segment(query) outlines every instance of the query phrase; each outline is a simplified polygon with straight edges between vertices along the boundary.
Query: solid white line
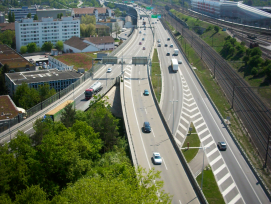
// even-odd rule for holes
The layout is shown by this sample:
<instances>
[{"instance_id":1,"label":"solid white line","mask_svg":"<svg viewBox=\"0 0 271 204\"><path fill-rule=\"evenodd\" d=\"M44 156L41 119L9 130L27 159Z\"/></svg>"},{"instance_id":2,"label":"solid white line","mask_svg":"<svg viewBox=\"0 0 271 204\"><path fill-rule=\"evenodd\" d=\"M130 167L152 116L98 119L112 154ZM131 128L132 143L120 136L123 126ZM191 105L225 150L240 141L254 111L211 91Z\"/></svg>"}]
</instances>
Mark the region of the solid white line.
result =
<instances>
[{"instance_id":1,"label":"solid white line","mask_svg":"<svg viewBox=\"0 0 271 204\"><path fill-rule=\"evenodd\" d=\"M25 133L34 128L32 127L30 128L23 133Z\"/></svg>"},{"instance_id":2,"label":"solid white line","mask_svg":"<svg viewBox=\"0 0 271 204\"><path fill-rule=\"evenodd\" d=\"M164 159L162 157L162 160L166 168L166 170L168 170Z\"/></svg>"},{"instance_id":3,"label":"solid white line","mask_svg":"<svg viewBox=\"0 0 271 204\"><path fill-rule=\"evenodd\" d=\"M168 120L170 119L171 115L170 113Z\"/></svg>"},{"instance_id":4,"label":"solid white line","mask_svg":"<svg viewBox=\"0 0 271 204\"><path fill-rule=\"evenodd\" d=\"M179 203L182 204L180 200L179 199Z\"/></svg>"}]
</instances>

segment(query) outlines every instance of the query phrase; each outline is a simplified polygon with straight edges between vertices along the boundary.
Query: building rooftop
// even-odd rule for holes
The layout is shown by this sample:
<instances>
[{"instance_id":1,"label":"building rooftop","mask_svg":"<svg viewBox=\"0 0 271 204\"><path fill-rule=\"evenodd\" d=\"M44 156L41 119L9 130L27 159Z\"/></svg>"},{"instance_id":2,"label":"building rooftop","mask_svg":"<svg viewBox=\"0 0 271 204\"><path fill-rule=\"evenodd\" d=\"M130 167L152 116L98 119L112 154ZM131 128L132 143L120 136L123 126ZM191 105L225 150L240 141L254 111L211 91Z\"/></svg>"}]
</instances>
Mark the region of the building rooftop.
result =
<instances>
[{"instance_id":1,"label":"building rooftop","mask_svg":"<svg viewBox=\"0 0 271 204\"><path fill-rule=\"evenodd\" d=\"M0 23L0 28L2 32L6 30L10 30L15 31L15 23Z\"/></svg>"},{"instance_id":2,"label":"building rooftop","mask_svg":"<svg viewBox=\"0 0 271 204\"><path fill-rule=\"evenodd\" d=\"M92 43L97 45L98 44L110 43L114 43L115 42L112 36L105 36L101 37L92 37L86 38L84 39Z\"/></svg>"},{"instance_id":3,"label":"building rooftop","mask_svg":"<svg viewBox=\"0 0 271 204\"><path fill-rule=\"evenodd\" d=\"M20 112L17 108L15 104L14 104L12 100L9 96L10 95L1 95L0 98L0 120L3 120L12 118L18 115L19 112L20 114Z\"/></svg>"},{"instance_id":4,"label":"building rooftop","mask_svg":"<svg viewBox=\"0 0 271 204\"><path fill-rule=\"evenodd\" d=\"M57 81L62 80L79 78L81 75L81 73L77 73L76 71L60 71L56 69L50 69L48 70L30 71L22 72L6 73L7 77L8 77L13 81L15 85L19 85L23 83L23 82L28 83L37 83L44 82Z\"/></svg>"},{"instance_id":5,"label":"building rooftop","mask_svg":"<svg viewBox=\"0 0 271 204\"><path fill-rule=\"evenodd\" d=\"M9 65L9 68L12 69L25 67L29 67L33 66L33 65L15 51L6 45L0 45L0 62L3 66L5 64Z\"/></svg>"},{"instance_id":6,"label":"building rooftop","mask_svg":"<svg viewBox=\"0 0 271 204\"><path fill-rule=\"evenodd\" d=\"M83 41L83 40L78 37L74 36L72 37L68 40L63 43L65 44L75 48L79 50L83 50L85 48L89 46L89 44L84 42Z\"/></svg>"},{"instance_id":7,"label":"building rooftop","mask_svg":"<svg viewBox=\"0 0 271 204\"><path fill-rule=\"evenodd\" d=\"M73 8L74 13L77 14L93 14L95 9L98 10L98 13L106 13L108 8L104 7L89 7L87 8Z\"/></svg>"},{"instance_id":8,"label":"building rooftop","mask_svg":"<svg viewBox=\"0 0 271 204\"><path fill-rule=\"evenodd\" d=\"M98 28L111 28L109 26L96 24L95 27Z\"/></svg>"},{"instance_id":9,"label":"building rooftop","mask_svg":"<svg viewBox=\"0 0 271 204\"><path fill-rule=\"evenodd\" d=\"M132 22L132 20L130 16L126 16L125 19L126 22Z\"/></svg>"}]
</instances>

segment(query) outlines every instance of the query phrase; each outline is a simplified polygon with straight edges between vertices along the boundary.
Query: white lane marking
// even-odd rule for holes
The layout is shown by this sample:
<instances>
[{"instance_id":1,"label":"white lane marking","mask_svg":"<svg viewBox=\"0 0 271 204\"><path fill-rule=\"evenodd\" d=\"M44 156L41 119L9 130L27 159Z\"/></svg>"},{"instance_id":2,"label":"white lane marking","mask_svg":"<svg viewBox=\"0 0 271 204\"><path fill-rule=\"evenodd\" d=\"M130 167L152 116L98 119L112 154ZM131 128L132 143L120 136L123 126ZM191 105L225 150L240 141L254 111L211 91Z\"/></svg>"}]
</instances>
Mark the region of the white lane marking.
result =
<instances>
[{"instance_id":1,"label":"white lane marking","mask_svg":"<svg viewBox=\"0 0 271 204\"><path fill-rule=\"evenodd\" d=\"M145 107L145 111L147 115L147 111Z\"/></svg>"},{"instance_id":2,"label":"white lane marking","mask_svg":"<svg viewBox=\"0 0 271 204\"><path fill-rule=\"evenodd\" d=\"M34 128L32 127L30 128L23 133L25 133Z\"/></svg>"},{"instance_id":3,"label":"white lane marking","mask_svg":"<svg viewBox=\"0 0 271 204\"><path fill-rule=\"evenodd\" d=\"M171 115L170 113L168 120L170 119Z\"/></svg>"},{"instance_id":4,"label":"white lane marking","mask_svg":"<svg viewBox=\"0 0 271 204\"><path fill-rule=\"evenodd\" d=\"M140 85L140 81L139 79L139 83Z\"/></svg>"},{"instance_id":5,"label":"white lane marking","mask_svg":"<svg viewBox=\"0 0 271 204\"><path fill-rule=\"evenodd\" d=\"M179 203L182 204L180 200L179 199Z\"/></svg>"},{"instance_id":6,"label":"white lane marking","mask_svg":"<svg viewBox=\"0 0 271 204\"><path fill-rule=\"evenodd\" d=\"M173 87L173 92L174 90L174 85Z\"/></svg>"},{"instance_id":7,"label":"white lane marking","mask_svg":"<svg viewBox=\"0 0 271 204\"><path fill-rule=\"evenodd\" d=\"M228 203L229 204L233 204L237 202L240 198L242 199L241 195L239 194L237 195L235 195L237 196Z\"/></svg>"},{"instance_id":8,"label":"white lane marking","mask_svg":"<svg viewBox=\"0 0 271 204\"><path fill-rule=\"evenodd\" d=\"M152 132L154 137L155 137L155 135L153 129L151 129Z\"/></svg>"},{"instance_id":9,"label":"white lane marking","mask_svg":"<svg viewBox=\"0 0 271 204\"><path fill-rule=\"evenodd\" d=\"M166 168L166 170L168 170L164 159L163 157L162 160Z\"/></svg>"},{"instance_id":10,"label":"white lane marking","mask_svg":"<svg viewBox=\"0 0 271 204\"><path fill-rule=\"evenodd\" d=\"M252 189L257 198L260 204L261 203L262 203L257 194L255 191L255 190L251 183L247 177L246 174L238 161L231 148L230 147L229 145L228 148L231 152L237 163L239 167L243 173L243 174L247 180L247 181ZM215 120L208 107L204 100L202 100L211 117L212 117L212 120L215 121L215 126L216 124L217 128L219 131L224 140L227 141L224 136L221 130L218 125L216 120ZM199 95L200 95L200 93L194 81L193 81L191 76L189 72L187 71L187 72ZM239 194L240 192L238 188L238 185L237 187ZM187 70L189 69L184 65L186 69ZM242 197L241 197L243 201L244 201ZM203 99L202 96L201 98Z\"/></svg>"}]
</instances>

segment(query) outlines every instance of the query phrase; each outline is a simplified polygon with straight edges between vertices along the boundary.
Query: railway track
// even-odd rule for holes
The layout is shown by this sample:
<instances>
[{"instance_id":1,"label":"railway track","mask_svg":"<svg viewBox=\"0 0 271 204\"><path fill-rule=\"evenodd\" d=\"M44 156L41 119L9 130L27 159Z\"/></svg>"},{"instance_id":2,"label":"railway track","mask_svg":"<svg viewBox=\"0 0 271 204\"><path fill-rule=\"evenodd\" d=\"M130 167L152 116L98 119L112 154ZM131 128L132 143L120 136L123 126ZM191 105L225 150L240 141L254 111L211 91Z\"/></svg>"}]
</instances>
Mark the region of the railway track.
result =
<instances>
[{"instance_id":1,"label":"railway track","mask_svg":"<svg viewBox=\"0 0 271 204\"><path fill-rule=\"evenodd\" d=\"M252 142L253 142L263 160L265 158L267 142L270 134L271 126L271 111L262 101L259 97L254 91L231 67L219 54L190 30L182 26L177 20L170 16L171 15L166 14L167 18L171 19L173 24L178 23L177 29L187 41L194 49L206 64L213 73L217 81L221 87L229 101L233 103L233 107L235 111L243 123L248 132ZM271 170L271 163L270 154L269 154L267 164Z\"/></svg>"}]
</instances>

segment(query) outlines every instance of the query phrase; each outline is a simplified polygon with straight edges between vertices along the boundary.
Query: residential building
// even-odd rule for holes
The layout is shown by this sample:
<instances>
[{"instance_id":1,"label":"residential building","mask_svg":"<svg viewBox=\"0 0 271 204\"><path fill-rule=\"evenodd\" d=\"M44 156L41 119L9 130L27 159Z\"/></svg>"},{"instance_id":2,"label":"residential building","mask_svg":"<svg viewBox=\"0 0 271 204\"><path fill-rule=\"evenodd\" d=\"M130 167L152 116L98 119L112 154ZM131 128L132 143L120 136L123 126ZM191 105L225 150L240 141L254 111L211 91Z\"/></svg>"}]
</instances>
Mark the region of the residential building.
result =
<instances>
[{"instance_id":1,"label":"residential building","mask_svg":"<svg viewBox=\"0 0 271 204\"><path fill-rule=\"evenodd\" d=\"M107 17L111 17L115 14L114 13L110 8L104 7L96 7L98 8L93 7L89 7L87 8L73 8L71 14L71 16L75 17L79 17L87 15L94 15L96 19L96 23L99 19L106 19Z\"/></svg>"},{"instance_id":2,"label":"residential building","mask_svg":"<svg viewBox=\"0 0 271 204\"><path fill-rule=\"evenodd\" d=\"M112 32L114 32L118 29L117 28L120 30L122 29L124 25L124 21L119 19L112 19L109 21L99 21L95 24L98 25L105 25L109 27Z\"/></svg>"},{"instance_id":3,"label":"residential building","mask_svg":"<svg viewBox=\"0 0 271 204\"><path fill-rule=\"evenodd\" d=\"M125 22L124 27L127 28L132 28L133 26L131 17L127 15L125 18Z\"/></svg>"},{"instance_id":4,"label":"residential building","mask_svg":"<svg viewBox=\"0 0 271 204\"><path fill-rule=\"evenodd\" d=\"M90 44L90 42L84 40L84 38L80 38L75 36L64 42L64 52L68 53L72 53L89 52L98 51L100 50L97 45ZM49 63L50 65L50 60Z\"/></svg>"},{"instance_id":5,"label":"residential building","mask_svg":"<svg viewBox=\"0 0 271 204\"><path fill-rule=\"evenodd\" d=\"M66 17L66 9L37 9L37 13L36 11L38 19L42 19L44 17L52 17L53 19L57 19L57 15L62 13L64 17L65 15Z\"/></svg>"},{"instance_id":6,"label":"residential building","mask_svg":"<svg viewBox=\"0 0 271 204\"><path fill-rule=\"evenodd\" d=\"M113 50L114 48L114 42L115 42L112 36L104 36L102 37L92 37L84 38L84 42L89 43L90 45L97 46L101 52L102 49L103 50Z\"/></svg>"},{"instance_id":7,"label":"residential building","mask_svg":"<svg viewBox=\"0 0 271 204\"><path fill-rule=\"evenodd\" d=\"M8 46L6 45L0 45L0 67L4 66L4 64L7 64L9 67L10 72L14 72L35 70L35 65L31 63L28 61L14 50Z\"/></svg>"},{"instance_id":8,"label":"residential building","mask_svg":"<svg viewBox=\"0 0 271 204\"><path fill-rule=\"evenodd\" d=\"M15 23L0 23L0 28L1 32L2 32L6 30L16 31L15 30Z\"/></svg>"},{"instance_id":9,"label":"residential building","mask_svg":"<svg viewBox=\"0 0 271 204\"><path fill-rule=\"evenodd\" d=\"M24 82L28 84L30 88L34 88L37 89L39 85L48 84L50 85L50 88L54 88L57 92L65 88L76 81L80 78L82 74L74 70L70 71L63 71L55 69L47 69L49 70L30 71L26 72L22 72L6 73L5 76L6 85L8 89L10 94L8 94L12 97L15 92L17 87L23 83Z\"/></svg>"},{"instance_id":10,"label":"residential building","mask_svg":"<svg viewBox=\"0 0 271 204\"><path fill-rule=\"evenodd\" d=\"M44 18L44 17L40 20L35 20L27 18L28 19L22 19L22 22L15 22L16 47L17 51L20 51L21 46L25 46L31 42L35 42L38 47L42 47L43 43L51 41L54 45L58 41L62 41L64 42L69 39L73 36L77 36L80 37L80 20L76 18L70 17L63 17L60 19L55 19L55 21L52 17Z\"/></svg>"},{"instance_id":11,"label":"residential building","mask_svg":"<svg viewBox=\"0 0 271 204\"><path fill-rule=\"evenodd\" d=\"M96 28L96 32L98 36L109 36L110 34L110 27L109 26L96 24L95 26Z\"/></svg>"},{"instance_id":12,"label":"residential building","mask_svg":"<svg viewBox=\"0 0 271 204\"><path fill-rule=\"evenodd\" d=\"M0 13L0 22L1 24L5 22L5 15L2 13Z\"/></svg>"},{"instance_id":13,"label":"residential building","mask_svg":"<svg viewBox=\"0 0 271 204\"><path fill-rule=\"evenodd\" d=\"M23 118L22 118L25 112L26 111L22 108L17 107L12 100L9 95L1 95L0 98L0 132L2 132L6 130L10 127L19 122L23 120Z\"/></svg>"},{"instance_id":14,"label":"residential building","mask_svg":"<svg viewBox=\"0 0 271 204\"><path fill-rule=\"evenodd\" d=\"M37 6L30 7L24 6L21 8L9 8L9 12L10 10L12 14L13 12L15 16L15 21L19 21L24 18L26 18L29 13L31 13L31 17L34 18L35 15L37 10Z\"/></svg>"}]
</instances>

